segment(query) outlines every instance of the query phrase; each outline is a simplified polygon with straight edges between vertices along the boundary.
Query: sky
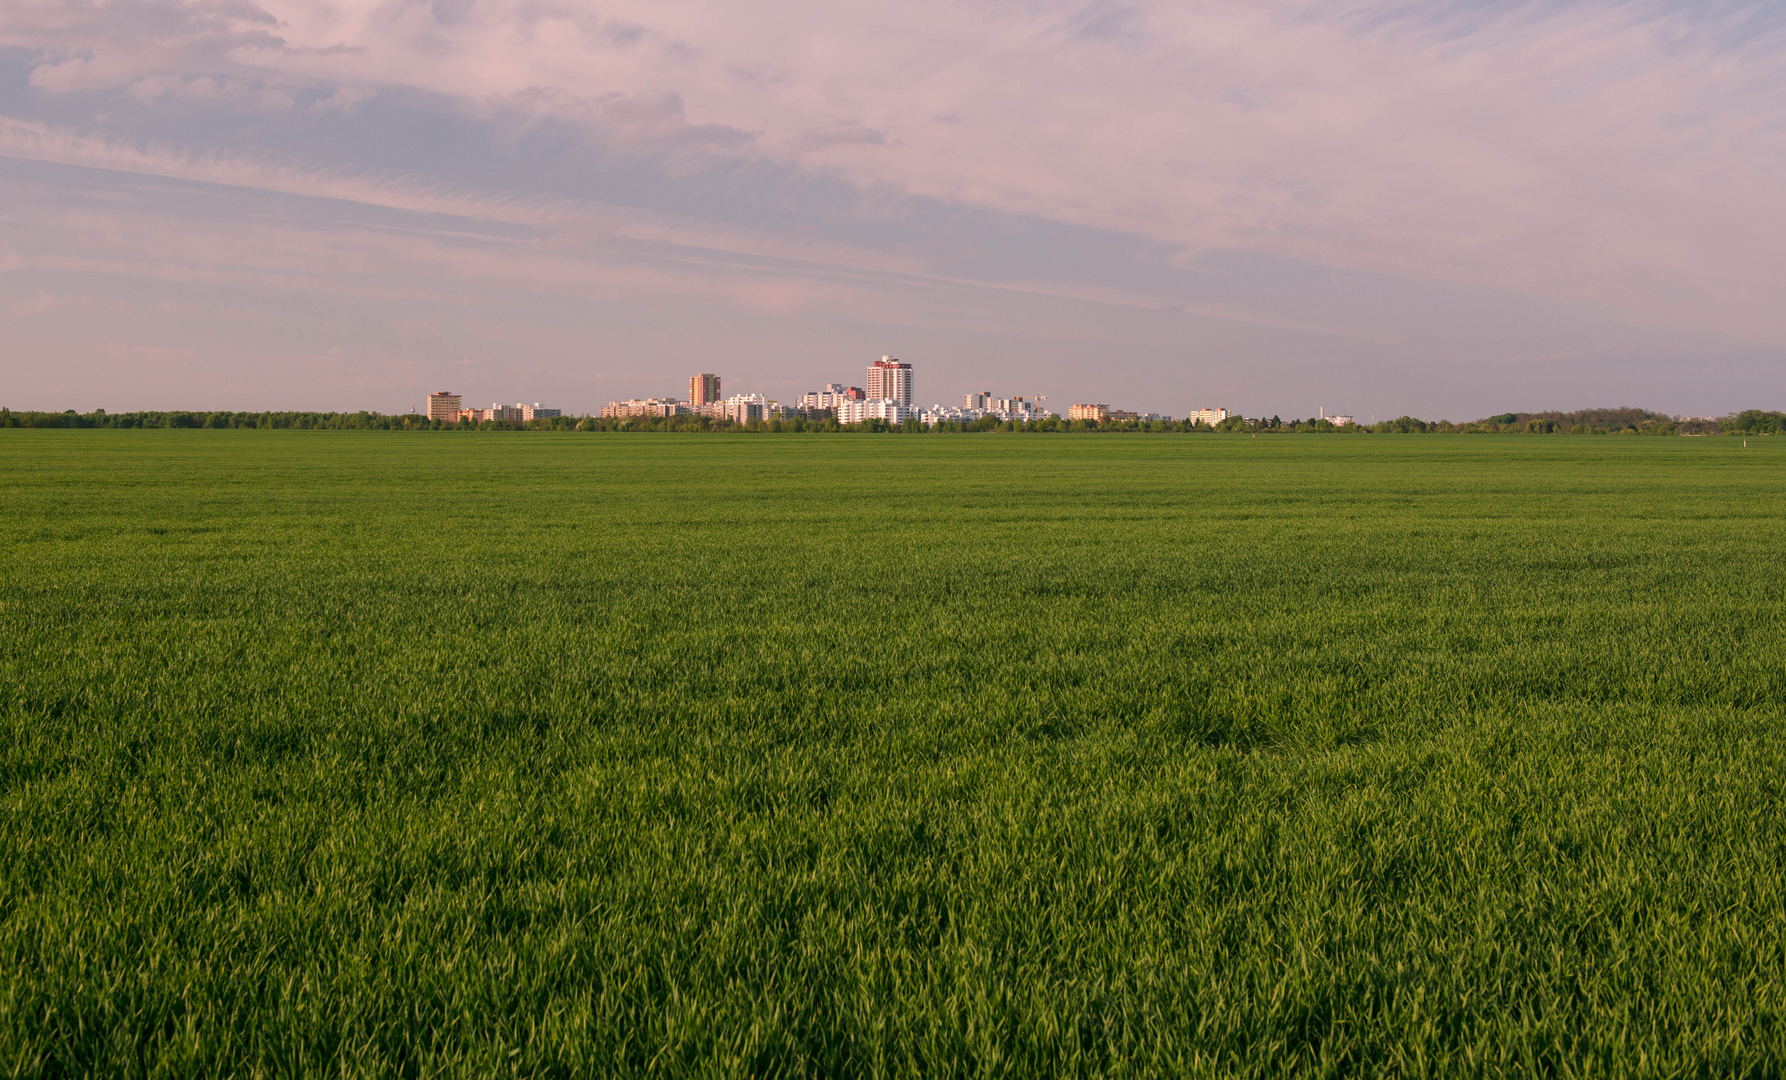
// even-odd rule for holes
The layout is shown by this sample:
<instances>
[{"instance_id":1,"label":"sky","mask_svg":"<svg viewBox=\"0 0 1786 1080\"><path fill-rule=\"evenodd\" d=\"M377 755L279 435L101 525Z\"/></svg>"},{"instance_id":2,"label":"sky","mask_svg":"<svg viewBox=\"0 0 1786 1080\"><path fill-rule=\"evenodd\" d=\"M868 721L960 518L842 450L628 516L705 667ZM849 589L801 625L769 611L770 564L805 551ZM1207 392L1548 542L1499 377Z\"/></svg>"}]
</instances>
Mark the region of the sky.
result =
<instances>
[{"instance_id":1,"label":"sky","mask_svg":"<svg viewBox=\"0 0 1786 1080\"><path fill-rule=\"evenodd\" d=\"M912 363L919 401L955 403L974 389L1173 414L1220 406L1250 415L1473 418L1509 411L1636 405L1689 416L1786 403L1786 4L1767 3L1204 0L722 3L686 0L4 0L0 19L0 404L18 409L414 409L430 390L593 413L611 398L684 394L691 372L719 372L726 390L787 399L831 381L861 385L866 364L886 354Z\"/></svg>"}]
</instances>

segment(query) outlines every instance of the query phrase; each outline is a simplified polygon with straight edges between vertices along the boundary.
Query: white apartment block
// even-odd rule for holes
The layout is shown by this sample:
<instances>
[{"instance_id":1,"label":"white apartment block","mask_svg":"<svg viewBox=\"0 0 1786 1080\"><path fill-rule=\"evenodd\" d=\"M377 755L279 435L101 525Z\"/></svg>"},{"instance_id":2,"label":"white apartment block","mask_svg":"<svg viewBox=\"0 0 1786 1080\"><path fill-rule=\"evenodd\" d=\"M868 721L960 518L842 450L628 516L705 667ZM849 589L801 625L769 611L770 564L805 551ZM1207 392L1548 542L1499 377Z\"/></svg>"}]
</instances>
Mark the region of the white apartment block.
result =
<instances>
[{"instance_id":1,"label":"white apartment block","mask_svg":"<svg viewBox=\"0 0 1786 1080\"><path fill-rule=\"evenodd\" d=\"M912 366L889 356L885 356L867 367L867 398L872 399L883 399L897 401L909 409L913 399L913 387Z\"/></svg>"},{"instance_id":2,"label":"white apartment block","mask_svg":"<svg viewBox=\"0 0 1786 1080\"><path fill-rule=\"evenodd\" d=\"M935 405L923 411L924 423L931 425L940 419L968 423L989 415L1000 421L1028 422L1046 419L1049 415L1044 405L1045 398L1033 396L995 397L988 391L964 394L964 406L959 408Z\"/></svg>"},{"instance_id":3,"label":"white apartment block","mask_svg":"<svg viewBox=\"0 0 1786 1080\"><path fill-rule=\"evenodd\" d=\"M1019 421L1028 421L1045 419L1048 415L1043 403L1045 398L1030 396L1014 396L1005 398L989 398L987 407L985 411L997 416L1002 420Z\"/></svg>"},{"instance_id":4,"label":"white apartment block","mask_svg":"<svg viewBox=\"0 0 1786 1080\"><path fill-rule=\"evenodd\" d=\"M767 418L772 403L759 394L736 394L726 399L717 415L740 424L762 421Z\"/></svg>"},{"instance_id":5,"label":"white apartment block","mask_svg":"<svg viewBox=\"0 0 1786 1080\"><path fill-rule=\"evenodd\" d=\"M1194 410L1184 418L1198 425L1217 425L1231 416L1230 411L1224 408L1206 409Z\"/></svg>"},{"instance_id":6,"label":"white apartment block","mask_svg":"<svg viewBox=\"0 0 1786 1080\"><path fill-rule=\"evenodd\" d=\"M836 409L845 401L851 400L849 391L858 390L858 397L867 396L860 392L859 388L851 388L839 383L829 383L823 390L809 392L801 396L797 402L799 407L807 409Z\"/></svg>"},{"instance_id":7,"label":"white apartment block","mask_svg":"<svg viewBox=\"0 0 1786 1080\"><path fill-rule=\"evenodd\" d=\"M489 409L458 408L448 422L461 419L476 423L493 420L500 421L523 422L539 419L559 417L563 415L561 410L542 408L537 402L530 406L518 403L509 407L495 402ZM430 410L436 409L435 397L450 396L456 400L456 395L446 395L442 394L430 395Z\"/></svg>"},{"instance_id":8,"label":"white apartment block","mask_svg":"<svg viewBox=\"0 0 1786 1080\"><path fill-rule=\"evenodd\" d=\"M863 400L846 401L838 407L836 417L840 424L853 424L872 419L885 421L892 424L903 423L905 419L919 416L919 412L909 406L894 399L880 398L871 398Z\"/></svg>"}]
</instances>

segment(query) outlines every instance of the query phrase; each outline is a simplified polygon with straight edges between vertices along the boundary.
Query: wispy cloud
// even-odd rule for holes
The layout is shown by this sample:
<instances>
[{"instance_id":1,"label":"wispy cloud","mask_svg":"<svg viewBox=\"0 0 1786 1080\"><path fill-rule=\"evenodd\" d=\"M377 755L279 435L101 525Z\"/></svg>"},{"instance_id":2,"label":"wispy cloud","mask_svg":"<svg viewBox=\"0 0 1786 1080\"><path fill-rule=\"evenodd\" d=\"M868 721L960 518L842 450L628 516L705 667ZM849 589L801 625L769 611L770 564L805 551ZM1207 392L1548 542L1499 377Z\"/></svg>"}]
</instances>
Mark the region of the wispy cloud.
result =
<instances>
[{"instance_id":1,"label":"wispy cloud","mask_svg":"<svg viewBox=\"0 0 1786 1080\"><path fill-rule=\"evenodd\" d=\"M578 125L633 151L773 160L847 177L854 185L1131 233L1196 251L1233 247L1349 266L1615 298L1624 290L1724 294L1734 279L1769 273L1786 221L1770 193L1785 161L1786 36L1765 5L1256 3L1107 3L842 5L799 2L769 11L719 3L648 4L625 0L596 12L576 3L146 2L93 5L73 0L19 0L0 19L0 40L40 50L32 80L47 91L116 85L275 103L295 85L322 85L318 107L349 110L376 86L414 87L476 109L500 108Z\"/></svg>"},{"instance_id":2,"label":"wispy cloud","mask_svg":"<svg viewBox=\"0 0 1786 1080\"><path fill-rule=\"evenodd\" d=\"M511 225L506 243L604 264L725 266L730 277L704 285L712 302L807 313L827 289L951 288L1062 297L1140 311L1173 310L1355 341L1393 338L1391 329L1310 316L1310 304L1204 296L1196 278L1233 253L1381 279L1385 291L1428 284L1579 306L1583 326L1613 322L1699 336L1720 348L1784 348L1786 212L1776 194L1786 163L1786 15L1761 2L1402 2L1017 0L969 5L933 0L891 6L794 0L770 10L708 0L587 4L570 0L16 0L0 9L0 45L27 51L30 95L5 104L0 155ZM1526 347L1503 351L1571 355L1588 346Z\"/></svg>"}]
</instances>

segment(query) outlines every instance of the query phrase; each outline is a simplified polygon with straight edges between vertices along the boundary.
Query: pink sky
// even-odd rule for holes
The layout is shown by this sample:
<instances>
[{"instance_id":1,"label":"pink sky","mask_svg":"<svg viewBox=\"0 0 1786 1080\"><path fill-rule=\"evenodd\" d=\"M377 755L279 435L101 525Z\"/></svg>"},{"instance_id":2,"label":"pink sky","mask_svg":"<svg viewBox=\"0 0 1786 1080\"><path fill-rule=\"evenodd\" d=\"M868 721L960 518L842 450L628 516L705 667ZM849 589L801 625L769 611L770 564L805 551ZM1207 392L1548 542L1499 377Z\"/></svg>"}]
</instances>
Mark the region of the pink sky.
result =
<instances>
[{"instance_id":1,"label":"pink sky","mask_svg":"<svg viewBox=\"0 0 1786 1080\"><path fill-rule=\"evenodd\" d=\"M1511 409L1632 403L1687 414L1786 404L1782 168L1786 163L1786 24L1768 4L810 3L295 2L102 3L12 0L0 12L0 403L20 407L408 407L442 384L478 400L547 400L581 413L619 395L672 392L692 370L721 370L729 388L788 395L829 380L853 380L883 351L912 361L927 402L982 387L1173 412L1208 404L1290 416L1327 408L1465 418Z\"/></svg>"}]
</instances>

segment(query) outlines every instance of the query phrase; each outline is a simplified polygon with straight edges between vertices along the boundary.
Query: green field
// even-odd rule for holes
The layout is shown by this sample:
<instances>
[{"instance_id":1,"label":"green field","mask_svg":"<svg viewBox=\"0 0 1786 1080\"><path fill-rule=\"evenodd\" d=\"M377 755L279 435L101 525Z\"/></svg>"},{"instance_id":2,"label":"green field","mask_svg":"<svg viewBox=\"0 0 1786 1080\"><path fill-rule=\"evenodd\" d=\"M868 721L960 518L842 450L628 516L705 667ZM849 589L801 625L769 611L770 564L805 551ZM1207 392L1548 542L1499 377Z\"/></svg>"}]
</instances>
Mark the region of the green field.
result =
<instances>
[{"instance_id":1,"label":"green field","mask_svg":"<svg viewBox=\"0 0 1786 1080\"><path fill-rule=\"evenodd\" d=\"M5 430L0 450L0 1075L1264 1075L1781 1076L1786 1052L1786 439L1427 437L720 436Z\"/></svg>"}]
</instances>

